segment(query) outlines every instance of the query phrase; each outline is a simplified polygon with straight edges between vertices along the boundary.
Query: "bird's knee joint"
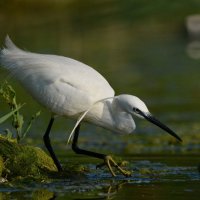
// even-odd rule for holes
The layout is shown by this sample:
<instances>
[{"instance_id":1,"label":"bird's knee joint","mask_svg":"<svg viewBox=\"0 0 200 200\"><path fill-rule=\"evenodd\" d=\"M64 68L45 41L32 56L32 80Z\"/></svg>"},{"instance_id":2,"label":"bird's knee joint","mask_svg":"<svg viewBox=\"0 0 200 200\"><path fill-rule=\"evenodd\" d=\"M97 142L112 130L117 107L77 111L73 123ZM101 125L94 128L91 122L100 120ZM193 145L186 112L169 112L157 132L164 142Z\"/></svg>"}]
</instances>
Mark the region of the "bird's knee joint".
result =
<instances>
[{"instance_id":1,"label":"bird's knee joint","mask_svg":"<svg viewBox=\"0 0 200 200\"><path fill-rule=\"evenodd\" d=\"M49 141L50 140L48 135L44 135L43 137L43 141Z\"/></svg>"},{"instance_id":2,"label":"bird's knee joint","mask_svg":"<svg viewBox=\"0 0 200 200\"><path fill-rule=\"evenodd\" d=\"M81 151L79 147L75 145L72 145L72 149L75 153L80 154Z\"/></svg>"}]
</instances>

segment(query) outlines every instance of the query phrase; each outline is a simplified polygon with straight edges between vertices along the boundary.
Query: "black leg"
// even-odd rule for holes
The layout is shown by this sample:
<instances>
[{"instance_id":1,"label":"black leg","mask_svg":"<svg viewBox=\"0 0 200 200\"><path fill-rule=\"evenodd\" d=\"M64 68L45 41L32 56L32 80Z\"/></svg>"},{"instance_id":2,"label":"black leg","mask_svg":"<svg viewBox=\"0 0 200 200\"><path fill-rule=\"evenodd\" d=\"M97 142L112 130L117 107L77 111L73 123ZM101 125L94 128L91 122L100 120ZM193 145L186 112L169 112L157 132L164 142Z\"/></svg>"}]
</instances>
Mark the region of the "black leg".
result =
<instances>
[{"instance_id":1,"label":"black leg","mask_svg":"<svg viewBox=\"0 0 200 200\"><path fill-rule=\"evenodd\" d=\"M78 154L82 154L97 158L101 159L105 159L106 155L104 154L102 154L98 153L85 150L79 148L77 142L78 144L78 140L80 128L80 123L75 130L73 139L72 144L72 148L74 152Z\"/></svg>"},{"instance_id":2,"label":"black leg","mask_svg":"<svg viewBox=\"0 0 200 200\"><path fill-rule=\"evenodd\" d=\"M50 138L49 139L50 131L54 121L54 117L51 117L51 118L46 131L43 137L44 143L52 158L58 170L58 171L62 171L62 169L61 165L56 156L51 145Z\"/></svg>"},{"instance_id":3,"label":"black leg","mask_svg":"<svg viewBox=\"0 0 200 200\"><path fill-rule=\"evenodd\" d=\"M124 170L113 160L111 156L94 152L88 151L89 150L84 150L79 148L77 142L78 144L78 140L80 128L80 123L75 130L75 131L72 143L72 148L74 152L78 154L82 154L97 158L105 160L104 161L104 163L99 165L100 166L106 165L107 166L109 170L113 177L115 174L112 168L113 165L120 173L121 173L125 176L129 176L132 174L128 171Z\"/></svg>"}]
</instances>

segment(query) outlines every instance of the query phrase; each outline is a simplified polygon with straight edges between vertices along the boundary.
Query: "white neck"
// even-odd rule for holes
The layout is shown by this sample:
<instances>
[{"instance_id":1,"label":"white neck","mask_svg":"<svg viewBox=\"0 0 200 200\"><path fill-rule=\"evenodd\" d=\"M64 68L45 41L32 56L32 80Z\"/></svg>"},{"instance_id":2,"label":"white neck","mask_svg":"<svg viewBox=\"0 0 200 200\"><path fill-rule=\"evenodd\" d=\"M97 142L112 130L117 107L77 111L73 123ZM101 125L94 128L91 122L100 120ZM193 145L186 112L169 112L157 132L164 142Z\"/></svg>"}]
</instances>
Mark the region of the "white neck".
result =
<instances>
[{"instance_id":1,"label":"white neck","mask_svg":"<svg viewBox=\"0 0 200 200\"><path fill-rule=\"evenodd\" d=\"M118 103L115 98L101 102L97 103L89 112L86 116L85 120L89 122L91 122L97 125L113 131L115 132L128 134L126 133L132 133L135 128L135 124L133 119L131 115L123 110L122 109L118 104Z\"/></svg>"}]
</instances>

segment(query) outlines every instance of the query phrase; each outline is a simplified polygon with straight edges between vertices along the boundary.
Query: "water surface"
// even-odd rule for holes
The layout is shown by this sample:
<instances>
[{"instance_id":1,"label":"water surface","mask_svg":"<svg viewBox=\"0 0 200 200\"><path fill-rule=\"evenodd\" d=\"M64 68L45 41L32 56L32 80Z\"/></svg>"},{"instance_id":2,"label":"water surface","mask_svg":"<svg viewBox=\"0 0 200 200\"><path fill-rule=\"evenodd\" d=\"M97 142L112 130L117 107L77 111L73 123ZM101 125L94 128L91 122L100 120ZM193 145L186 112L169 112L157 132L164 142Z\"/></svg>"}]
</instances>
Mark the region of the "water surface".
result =
<instances>
[{"instance_id":1,"label":"water surface","mask_svg":"<svg viewBox=\"0 0 200 200\"><path fill-rule=\"evenodd\" d=\"M199 184L199 175L197 169L199 163L200 137L199 139L200 125L199 121L200 115L200 86L199 82L200 68L200 60L191 56L190 45L194 40L188 36L185 26L185 20L188 15L198 13L200 8L200 4L197 0L185 1L178 0L172 1L159 1L149 2L140 0L136 1L68 1L39 0L19 1L13 0L12 3L4 0L0 2L0 42L3 46L4 35L9 34L12 39L21 48L36 52L62 55L74 58L94 67L106 78L115 90L116 94L125 93L134 94L146 102L150 111L169 126L182 137L184 142L182 146L175 143L173 139L161 130L146 122L136 120L137 130L135 135L122 137L90 125L84 125L80 141L83 147L106 153L117 154L124 158L128 157L130 161L130 167L136 171L134 176L128 179L120 176L113 180L107 173L93 171L80 181L69 180L65 178L48 183L31 183L19 186L15 185L0 185L0 198L5 199L9 198L22 199L30 198L83 199L157 199L197 199ZM41 118L34 124L26 142L43 147L41 139L49 119L49 113L32 99L17 82L11 78L10 82L16 90L19 102L26 102L26 106L22 111L26 117L30 118L30 114L42 110ZM68 162L68 152L70 152L70 159L78 159L66 145L66 139L74 124L73 121L58 118L52 131L52 139L56 150L63 163ZM8 107L0 100L0 116L8 112ZM144 176L137 171L141 167L154 170ZM86 158L83 163L92 169L96 168L92 160ZM0 73L1 81L7 76L6 72L1 69ZM0 127L1 132L10 125L10 121ZM137 155L143 155L137 159ZM160 154L159 158L154 156Z\"/></svg>"}]
</instances>

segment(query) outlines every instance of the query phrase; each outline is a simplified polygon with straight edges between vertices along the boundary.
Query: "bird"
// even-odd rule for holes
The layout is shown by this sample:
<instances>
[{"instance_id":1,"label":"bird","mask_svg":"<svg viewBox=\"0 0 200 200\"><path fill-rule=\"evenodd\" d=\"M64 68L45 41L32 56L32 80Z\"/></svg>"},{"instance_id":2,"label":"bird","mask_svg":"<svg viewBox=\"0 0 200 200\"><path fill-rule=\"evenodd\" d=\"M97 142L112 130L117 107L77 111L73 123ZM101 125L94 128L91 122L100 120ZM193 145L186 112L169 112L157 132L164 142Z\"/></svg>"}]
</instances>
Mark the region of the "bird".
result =
<instances>
[{"instance_id":1,"label":"bird","mask_svg":"<svg viewBox=\"0 0 200 200\"><path fill-rule=\"evenodd\" d=\"M34 99L50 111L50 120L46 130L43 136L44 143L59 172L63 170L62 166L54 152L52 145L51 146L50 134L52 126L57 116L71 118L77 121L72 132L71 132L69 140L72 138L72 149L75 153L93 157L103 160L101 166L103 165L107 166L112 176L116 176L114 169L126 177L131 176L131 172L122 168L110 155L95 152L83 149L79 147L78 142L80 127L82 122L87 122L106 129L117 134L132 134L136 128L135 118L145 119L150 122L159 127L180 141L183 141L174 131L162 123L152 115L143 101L136 96L128 94L122 94L116 95L113 89L105 78L93 68L85 64L74 59L58 55L43 54L26 51L21 49L14 44L8 35L5 37L5 47L0 49L0 65L9 71L10 75L17 79L21 84Z\"/></svg>"}]
</instances>

